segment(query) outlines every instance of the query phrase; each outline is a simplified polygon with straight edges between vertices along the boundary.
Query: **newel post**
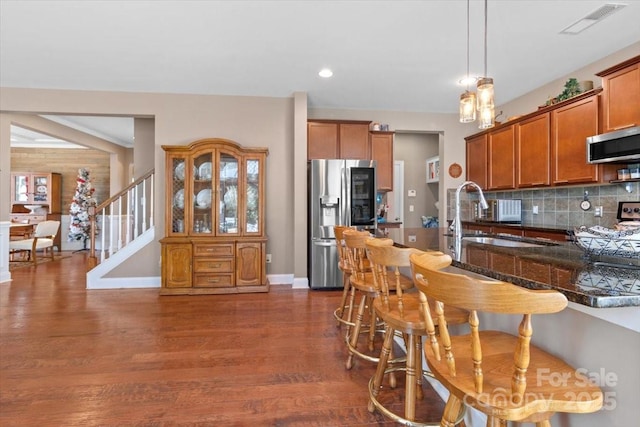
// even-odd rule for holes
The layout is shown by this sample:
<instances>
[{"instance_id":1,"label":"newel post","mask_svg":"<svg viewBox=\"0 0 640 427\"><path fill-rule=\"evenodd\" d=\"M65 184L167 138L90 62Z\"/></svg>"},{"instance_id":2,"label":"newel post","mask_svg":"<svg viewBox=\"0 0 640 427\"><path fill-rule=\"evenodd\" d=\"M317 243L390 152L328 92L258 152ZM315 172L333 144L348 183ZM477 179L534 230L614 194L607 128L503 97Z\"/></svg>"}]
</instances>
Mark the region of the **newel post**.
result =
<instances>
[{"instance_id":1,"label":"newel post","mask_svg":"<svg viewBox=\"0 0 640 427\"><path fill-rule=\"evenodd\" d=\"M90 224L90 251L86 266L88 272L92 269L97 266L97 260L95 250L96 223L96 208L95 203L91 203L88 207L87 211L89 216Z\"/></svg>"}]
</instances>

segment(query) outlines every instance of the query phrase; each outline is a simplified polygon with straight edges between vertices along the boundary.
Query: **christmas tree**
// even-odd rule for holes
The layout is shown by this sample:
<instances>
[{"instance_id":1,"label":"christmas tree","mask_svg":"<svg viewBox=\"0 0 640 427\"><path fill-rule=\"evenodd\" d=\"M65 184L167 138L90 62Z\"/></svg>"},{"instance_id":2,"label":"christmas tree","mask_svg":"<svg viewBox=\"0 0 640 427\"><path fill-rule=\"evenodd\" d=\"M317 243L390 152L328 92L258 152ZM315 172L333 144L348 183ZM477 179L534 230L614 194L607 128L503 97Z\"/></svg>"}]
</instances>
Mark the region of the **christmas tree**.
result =
<instances>
[{"instance_id":1,"label":"christmas tree","mask_svg":"<svg viewBox=\"0 0 640 427\"><path fill-rule=\"evenodd\" d=\"M86 248L86 241L90 236L90 224L88 211L88 207L95 204L93 197L94 189L91 184L88 170L82 168L78 170L77 185L76 191L70 207L70 228L68 236L69 241L78 240L83 240Z\"/></svg>"}]
</instances>

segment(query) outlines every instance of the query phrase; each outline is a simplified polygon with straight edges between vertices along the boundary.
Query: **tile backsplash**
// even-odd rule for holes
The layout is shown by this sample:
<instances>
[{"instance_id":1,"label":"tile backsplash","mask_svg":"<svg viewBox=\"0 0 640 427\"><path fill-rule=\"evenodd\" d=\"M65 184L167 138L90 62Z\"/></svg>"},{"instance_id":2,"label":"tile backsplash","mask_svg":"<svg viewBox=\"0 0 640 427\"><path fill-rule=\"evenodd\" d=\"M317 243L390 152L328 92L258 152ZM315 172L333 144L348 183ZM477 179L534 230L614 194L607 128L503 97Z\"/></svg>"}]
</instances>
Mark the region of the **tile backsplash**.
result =
<instances>
[{"instance_id":1,"label":"tile backsplash","mask_svg":"<svg viewBox=\"0 0 640 427\"><path fill-rule=\"evenodd\" d=\"M487 199L522 199L522 225L559 229L570 229L582 225L588 226L599 225L606 227L612 227L617 221L618 201L640 201L640 182L633 182L600 185L560 187L507 191L488 191L484 193ZM461 194L461 217L463 221L473 220L473 202L478 200L478 192L467 192L463 190ZM455 216L455 189L448 189L447 194L449 210L447 218L451 221ZM588 198L591 203L591 208L584 212L580 207L580 202L584 201L585 192L588 192ZM603 207L603 217L594 217L595 207ZM538 215L533 215L533 206L538 206Z\"/></svg>"}]
</instances>

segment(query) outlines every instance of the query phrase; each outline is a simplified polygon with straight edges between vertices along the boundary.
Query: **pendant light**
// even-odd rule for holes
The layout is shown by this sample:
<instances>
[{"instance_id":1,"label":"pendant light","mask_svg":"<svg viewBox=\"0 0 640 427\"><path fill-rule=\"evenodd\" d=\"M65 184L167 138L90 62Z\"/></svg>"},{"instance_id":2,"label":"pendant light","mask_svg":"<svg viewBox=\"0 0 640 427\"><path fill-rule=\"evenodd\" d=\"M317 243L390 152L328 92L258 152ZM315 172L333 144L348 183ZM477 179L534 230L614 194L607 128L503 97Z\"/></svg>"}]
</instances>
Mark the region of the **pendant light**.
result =
<instances>
[{"instance_id":1,"label":"pendant light","mask_svg":"<svg viewBox=\"0 0 640 427\"><path fill-rule=\"evenodd\" d=\"M484 5L484 76L477 81L477 106L479 114L479 128L484 129L493 127L495 119L494 90L493 79L487 76L487 0L485 0Z\"/></svg>"},{"instance_id":2,"label":"pendant light","mask_svg":"<svg viewBox=\"0 0 640 427\"><path fill-rule=\"evenodd\" d=\"M468 123L476 120L476 94L469 91L469 84L470 80L469 69L469 8L470 0L467 0L467 72L465 78L467 88L464 93L460 97L459 111L460 123Z\"/></svg>"}]
</instances>

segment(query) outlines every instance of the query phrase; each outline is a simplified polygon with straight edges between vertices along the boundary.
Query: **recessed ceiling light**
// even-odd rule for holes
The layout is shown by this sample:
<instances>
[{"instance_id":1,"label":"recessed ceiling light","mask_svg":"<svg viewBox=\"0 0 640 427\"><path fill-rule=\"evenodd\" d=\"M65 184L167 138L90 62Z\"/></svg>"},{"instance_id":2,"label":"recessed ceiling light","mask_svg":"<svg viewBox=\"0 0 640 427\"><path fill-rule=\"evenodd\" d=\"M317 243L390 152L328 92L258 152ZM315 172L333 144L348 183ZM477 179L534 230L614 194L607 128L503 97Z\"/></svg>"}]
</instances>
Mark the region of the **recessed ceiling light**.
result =
<instances>
[{"instance_id":1,"label":"recessed ceiling light","mask_svg":"<svg viewBox=\"0 0 640 427\"><path fill-rule=\"evenodd\" d=\"M462 78L458 81L458 83L459 85L466 86L475 84L477 82L478 78L474 76L466 76Z\"/></svg>"},{"instance_id":2,"label":"recessed ceiling light","mask_svg":"<svg viewBox=\"0 0 640 427\"><path fill-rule=\"evenodd\" d=\"M333 73L330 69L326 68L324 68L318 73L320 77L327 78L332 77Z\"/></svg>"}]
</instances>

